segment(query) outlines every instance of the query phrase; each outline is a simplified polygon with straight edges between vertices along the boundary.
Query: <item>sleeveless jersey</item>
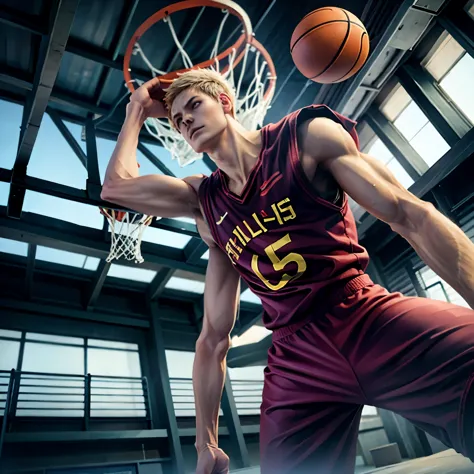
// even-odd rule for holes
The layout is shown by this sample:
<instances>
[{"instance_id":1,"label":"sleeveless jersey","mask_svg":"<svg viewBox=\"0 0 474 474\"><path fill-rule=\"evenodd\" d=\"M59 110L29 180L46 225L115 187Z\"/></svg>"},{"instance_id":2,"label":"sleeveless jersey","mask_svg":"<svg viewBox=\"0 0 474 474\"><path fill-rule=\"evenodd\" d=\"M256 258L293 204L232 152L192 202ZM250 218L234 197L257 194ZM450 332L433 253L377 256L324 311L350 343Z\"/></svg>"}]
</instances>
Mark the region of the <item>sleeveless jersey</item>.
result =
<instances>
[{"instance_id":1,"label":"sleeveless jersey","mask_svg":"<svg viewBox=\"0 0 474 474\"><path fill-rule=\"evenodd\" d=\"M369 261L367 252L358 242L356 226L345 192L339 206L319 197L306 176L299 159L297 127L302 121L315 117L327 117L343 125L358 145L355 123L323 106L310 106L287 115L278 124L271 124L262 128L262 148L257 161L241 194L237 195L228 189L226 174L218 170L204 180L199 189L199 198L212 235L217 245L227 254L242 278L253 292L261 298L264 311L263 322L268 329L274 330L303 320L325 307L334 291L341 288L353 278L364 273Z\"/></svg>"}]
</instances>

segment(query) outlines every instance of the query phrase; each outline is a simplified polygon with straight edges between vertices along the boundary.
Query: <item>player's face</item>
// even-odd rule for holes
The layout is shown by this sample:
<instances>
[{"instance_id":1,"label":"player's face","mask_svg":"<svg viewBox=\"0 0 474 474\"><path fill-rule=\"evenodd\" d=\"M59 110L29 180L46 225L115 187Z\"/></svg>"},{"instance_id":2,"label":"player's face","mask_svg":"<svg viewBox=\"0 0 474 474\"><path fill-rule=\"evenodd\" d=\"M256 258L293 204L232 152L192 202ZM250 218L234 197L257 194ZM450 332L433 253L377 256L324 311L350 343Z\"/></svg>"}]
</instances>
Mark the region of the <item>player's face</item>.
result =
<instances>
[{"instance_id":1,"label":"player's face","mask_svg":"<svg viewBox=\"0 0 474 474\"><path fill-rule=\"evenodd\" d=\"M220 136L227 126L226 112L228 105L223 105L221 101L218 101L207 95L193 89L187 89L178 95L174 101L171 110L171 116L175 126L194 150L199 153L206 152L214 149Z\"/></svg>"}]
</instances>

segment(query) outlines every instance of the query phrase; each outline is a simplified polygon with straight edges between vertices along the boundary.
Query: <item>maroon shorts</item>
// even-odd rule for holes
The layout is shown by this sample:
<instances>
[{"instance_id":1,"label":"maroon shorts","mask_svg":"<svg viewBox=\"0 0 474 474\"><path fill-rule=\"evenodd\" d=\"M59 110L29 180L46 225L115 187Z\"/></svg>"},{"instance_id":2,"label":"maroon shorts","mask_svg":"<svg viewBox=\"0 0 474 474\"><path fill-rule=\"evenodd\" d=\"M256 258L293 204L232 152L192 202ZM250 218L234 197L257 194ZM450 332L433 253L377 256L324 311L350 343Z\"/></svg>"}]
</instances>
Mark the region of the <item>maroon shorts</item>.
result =
<instances>
[{"instance_id":1,"label":"maroon shorts","mask_svg":"<svg viewBox=\"0 0 474 474\"><path fill-rule=\"evenodd\" d=\"M386 409L397 413L459 452L474 459L474 311L444 302L421 298L405 297L398 293L392 294L378 285L370 285L360 289L348 288L350 296L323 314L316 315L306 323L284 328L274 333L266 370L261 411L261 474L354 473L356 445L362 408L364 404Z\"/></svg>"}]
</instances>

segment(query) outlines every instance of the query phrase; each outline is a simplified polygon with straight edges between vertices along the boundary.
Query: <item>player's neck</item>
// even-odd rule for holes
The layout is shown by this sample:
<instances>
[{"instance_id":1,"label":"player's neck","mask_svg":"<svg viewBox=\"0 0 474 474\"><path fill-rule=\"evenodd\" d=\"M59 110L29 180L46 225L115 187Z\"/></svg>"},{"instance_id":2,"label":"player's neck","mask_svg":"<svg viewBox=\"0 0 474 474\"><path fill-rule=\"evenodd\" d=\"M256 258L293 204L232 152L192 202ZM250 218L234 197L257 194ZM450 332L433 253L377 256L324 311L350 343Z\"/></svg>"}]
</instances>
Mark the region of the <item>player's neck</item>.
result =
<instances>
[{"instance_id":1,"label":"player's neck","mask_svg":"<svg viewBox=\"0 0 474 474\"><path fill-rule=\"evenodd\" d=\"M251 172L257 161L262 147L262 137L260 131L250 131L245 129L240 123L233 119L229 119L229 124L220 136L216 146L211 150L208 153L219 169L221 169L227 176L229 180L229 186L233 189L239 189L245 185Z\"/></svg>"}]
</instances>

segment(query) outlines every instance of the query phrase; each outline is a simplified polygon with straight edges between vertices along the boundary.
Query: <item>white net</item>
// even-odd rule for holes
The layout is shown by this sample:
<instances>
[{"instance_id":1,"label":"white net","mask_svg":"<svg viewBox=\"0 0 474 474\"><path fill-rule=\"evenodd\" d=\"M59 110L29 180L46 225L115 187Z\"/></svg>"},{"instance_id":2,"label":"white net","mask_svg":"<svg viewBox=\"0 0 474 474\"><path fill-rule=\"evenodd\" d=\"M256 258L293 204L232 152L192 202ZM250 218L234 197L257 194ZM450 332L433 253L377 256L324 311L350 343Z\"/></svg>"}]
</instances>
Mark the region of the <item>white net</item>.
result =
<instances>
[{"instance_id":1,"label":"white net","mask_svg":"<svg viewBox=\"0 0 474 474\"><path fill-rule=\"evenodd\" d=\"M107 218L111 235L111 243L109 255L105 261L110 262L115 259L124 259L138 263L142 263L144 260L141 254L141 243L144 230L152 223L153 216L123 212L107 209L102 209L102 212Z\"/></svg>"},{"instance_id":2,"label":"white net","mask_svg":"<svg viewBox=\"0 0 474 474\"><path fill-rule=\"evenodd\" d=\"M247 129L254 130L263 125L263 121L273 96L274 81L268 63L255 45L247 44L242 59L237 62L237 52L234 48L226 61L226 67L221 70L219 62L216 60L211 68L222 74L234 90L236 99L235 110L238 121ZM167 119L148 118L145 124L147 131L169 151L173 159L177 160L180 166L185 166L204 156L200 153L196 153L184 139L172 126ZM170 15L163 20L168 26L172 37L178 49L185 68L193 68L193 62L177 37ZM141 57L153 76L159 76L168 73L154 67L137 42L134 47L133 54ZM229 14L226 10L222 10L223 16L210 57L215 58L218 54L223 29ZM245 76L251 75L252 79L249 83ZM144 81L135 80L140 86Z\"/></svg>"}]
</instances>

